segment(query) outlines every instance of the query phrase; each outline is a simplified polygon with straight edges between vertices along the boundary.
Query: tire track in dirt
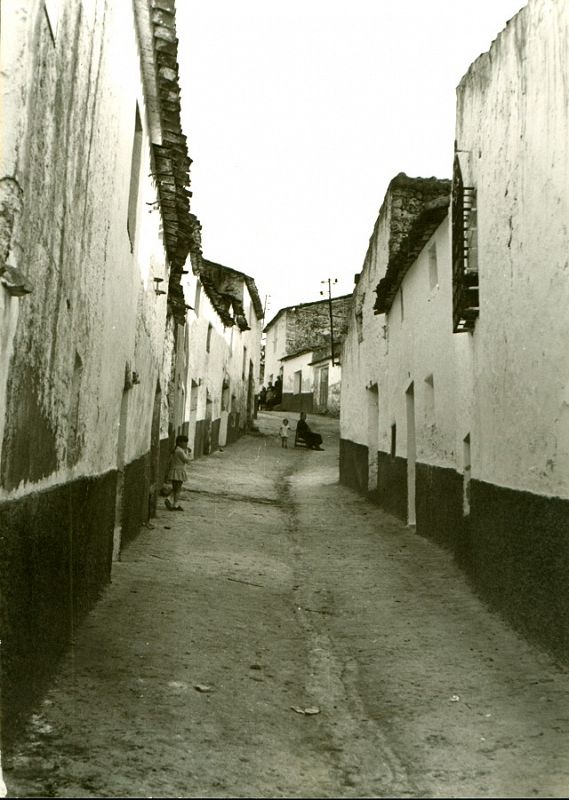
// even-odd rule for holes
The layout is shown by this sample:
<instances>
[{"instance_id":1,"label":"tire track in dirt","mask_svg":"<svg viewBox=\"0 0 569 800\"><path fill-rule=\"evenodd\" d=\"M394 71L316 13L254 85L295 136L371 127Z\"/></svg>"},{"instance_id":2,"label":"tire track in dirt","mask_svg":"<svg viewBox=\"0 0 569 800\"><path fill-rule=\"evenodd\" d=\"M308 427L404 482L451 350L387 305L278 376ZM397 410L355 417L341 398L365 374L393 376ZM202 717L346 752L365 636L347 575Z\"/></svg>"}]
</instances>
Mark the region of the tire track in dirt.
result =
<instances>
[{"instance_id":1,"label":"tire track in dirt","mask_svg":"<svg viewBox=\"0 0 569 800\"><path fill-rule=\"evenodd\" d=\"M308 665L305 690L321 713L320 724L326 743L326 748L331 755L340 786L345 787L342 796L379 798L387 796L412 797L418 794L417 786L411 784L406 769L374 722L368 718L357 688L358 665L355 660L345 661L337 653L331 638L323 629L323 618L334 613L334 596L328 589L317 588L314 575L303 562L303 532L298 513L298 503L291 485L291 479L303 466L304 461L281 476L278 488L282 507L287 516L287 533L293 545L296 558L294 599L296 618L306 638Z\"/></svg>"}]
</instances>

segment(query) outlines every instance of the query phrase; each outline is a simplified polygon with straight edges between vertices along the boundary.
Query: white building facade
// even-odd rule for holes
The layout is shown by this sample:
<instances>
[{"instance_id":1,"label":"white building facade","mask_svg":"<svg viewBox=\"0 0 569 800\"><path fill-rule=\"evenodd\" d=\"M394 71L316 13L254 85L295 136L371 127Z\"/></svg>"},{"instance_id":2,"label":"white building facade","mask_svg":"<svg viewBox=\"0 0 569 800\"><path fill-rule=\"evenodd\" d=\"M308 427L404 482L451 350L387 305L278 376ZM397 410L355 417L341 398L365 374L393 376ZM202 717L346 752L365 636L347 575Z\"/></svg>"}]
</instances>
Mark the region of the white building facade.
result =
<instances>
[{"instance_id":1,"label":"white building facade","mask_svg":"<svg viewBox=\"0 0 569 800\"><path fill-rule=\"evenodd\" d=\"M282 308L265 327L265 386L276 381L280 377L282 381L282 397L279 405L282 410L339 414L341 375L341 345L347 328L352 299L349 295L332 299L331 308L328 299ZM332 342L334 342L334 352L332 355ZM330 310L332 314L332 325L330 319Z\"/></svg>"},{"instance_id":2,"label":"white building facade","mask_svg":"<svg viewBox=\"0 0 569 800\"><path fill-rule=\"evenodd\" d=\"M569 284L567 268L569 203L568 74L569 8L567 4L530 0L470 69L458 87L456 142L452 187L439 180L440 196L411 209L408 197L397 196L397 179L390 185L354 295L354 312L344 348L341 429L341 478L432 539L451 549L481 595L517 628L564 659L569 659L569 599L565 566L569 558L569 352ZM378 290L372 311L366 293Z\"/></svg>"},{"instance_id":3,"label":"white building facade","mask_svg":"<svg viewBox=\"0 0 569 800\"><path fill-rule=\"evenodd\" d=\"M569 340L569 133L569 6L563 2L530 0L497 38L490 50L474 63L458 86L453 201L453 283L455 328L466 327L472 355L461 364L464 390L461 436L469 437L463 447L471 463L469 534L463 562L485 599L508 615L517 627L566 658L569 650L569 595L564 566L569 560Z\"/></svg>"},{"instance_id":4,"label":"white building facade","mask_svg":"<svg viewBox=\"0 0 569 800\"><path fill-rule=\"evenodd\" d=\"M188 307L183 349L186 354L181 361L177 408L181 409L174 432L187 434L195 457L208 454L234 441L251 427L255 413L255 397L258 390L258 382L263 310L254 280L244 273L206 260L194 252L187 274L182 281Z\"/></svg>"},{"instance_id":5,"label":"white building facade","mask_svg":"<svg viewBox=\"0 0 569 800\"><path fill-rule=\"evenodd\" d=\"M340 473L342 481L363 493L381 491L381 502L388 509L406 518L407 501L405 483L406 467L401 455L406 451L400 436L405 429L388 408L387 399L393 377L387 374L387 360L391 350L391 340L385 316L376 314L377 285L386 275L391 261L412 242L416 248L422 220L431 216L429 205L435 203L437 220L441 212L436 203L443 203L442 214L449 203L450 182L433 179L410 178L401 173L391 181L375 225L361 272L358 276L353 298L350 325L343 345L340 426ZM405 313L405 290L398 295L399 311ZM390 470L385 468L385 459L389 459Z\"/></svg>"}]
</instances>

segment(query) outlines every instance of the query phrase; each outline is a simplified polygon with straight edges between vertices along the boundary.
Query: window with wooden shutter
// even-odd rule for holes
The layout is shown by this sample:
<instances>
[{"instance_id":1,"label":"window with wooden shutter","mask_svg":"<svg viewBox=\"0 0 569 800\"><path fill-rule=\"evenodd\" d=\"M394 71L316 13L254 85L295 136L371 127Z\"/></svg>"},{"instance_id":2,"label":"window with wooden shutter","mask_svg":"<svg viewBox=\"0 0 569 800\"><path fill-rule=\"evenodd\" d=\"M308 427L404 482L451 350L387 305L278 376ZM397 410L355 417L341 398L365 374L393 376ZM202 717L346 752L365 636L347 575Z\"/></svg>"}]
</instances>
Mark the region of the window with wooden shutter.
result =
<instances>
[{"instance_id":1,"label":"window with wooden shutter","mask_svg":"<svg viewBox=\"0 0 569 800\"><path fill-rule=\"evenodd\" d=\"M474 187L465 186L459 159L456 154L453 171L452 204L452 256L453 278L453 329L455 333L472 331L479 313L479 291L477 249L477 221L476 192Z\"/></svg>"}]
</instances>

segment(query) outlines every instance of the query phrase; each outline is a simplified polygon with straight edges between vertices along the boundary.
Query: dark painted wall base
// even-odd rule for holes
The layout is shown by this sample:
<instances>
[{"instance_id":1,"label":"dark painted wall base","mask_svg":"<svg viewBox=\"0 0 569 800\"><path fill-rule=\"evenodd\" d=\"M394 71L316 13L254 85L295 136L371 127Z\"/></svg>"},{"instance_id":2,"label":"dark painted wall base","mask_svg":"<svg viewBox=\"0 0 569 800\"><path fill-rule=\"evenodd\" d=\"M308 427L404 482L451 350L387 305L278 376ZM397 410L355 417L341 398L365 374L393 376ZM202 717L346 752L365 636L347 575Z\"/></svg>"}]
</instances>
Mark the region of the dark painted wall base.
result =
<instances>
[{"instance_id":1,"label":"dark painted wall base","mask_svg":"<svg viewBox=\"0 0 569 800\"><path fill-rule=\"evenodd\" d=\"M116 486L116 472L93 478L86 478L0 505L0 574L2 662L2 735L4 746L9 748L34 705L42 696L75 627L98 599L101 590L110 579Z\"/></svg>"},{"instance_id":2,"label":"dark painted wall base","mask_svg":"<svg viewBox=\"0 0 569 800\"><path fill-rule=\"evenodd\" d=\"M221 420L219 418L212 421L211 432L210 452L218 451L219 447L219 437Z\"/></svg>"},{"instance_id":3,"label":"dark painted wall base","mask_svg":"<svg viewBox=\"0 0 569 800\"><path fill-rule=\"evenodd\" d=\"M340 439L340 482L345 485L363 494L367 494L368 490L368 447L348 440Z\"/></svg>"},{"instance_id":4,"label":"dark painted wall base","mask_svg":"<svg viewBox=\"0 0 569 800\"><path fill-rule=\"evenodd\" d=\"M236 441L244 432L239 426L240 420L240 414L236 412L234 414L233 412L228 415L227 438L227 444L230 444Z\"/></svg>"},{"instance_id":5,"label":"dark painted wall base","mask_svg":"<svg viewBox=\"0 0 569 800\"><path fill-rule=\"evenodd\" d=\"M280 410L287 411L305 411L309 413L313 411L313 392L309 393L296 394L288 393L283 393L280 406Z\"/></svg>"},{"instance_id":6,"label":"dark painted wall base","mask_svg":"<svg viewBox=\"0 0 569 800\"><path fill-rule=\"evenodd\" d=\"M204 454L204 452L209 452L209 438L208 433L209 427L206 420L204 419L196 421L194 441L194 450L193 452L194 458L198 458ZM206 451L206 445L208 449Z\"/></svg>"},{"instance_id":7,"label":"dark painted wall base","mask_svg":"<svg viewBox=\"0 0 569 800\"><path fill-rule=\"evenodd\" d=\"M150 454L147 454L125 466L122 523L121 545L124 546L134 539L139 533L141 525L149 520L151 509L150 486Z\"/></svg>"},{"instance_id":8,"label":"dark painted wall base","mask_svg":"<svg viewBox=\"0 0 569 800\"><path fill-rule=\"evenodd\" d=\"M470 515L463 516L463 476L454 470L416 463L416 516L417 532L450 550L468 575L473 587L490 606L497 610L519 631L531 640L547 649L563 662L569 663L569 507L569 501L505 488L474 480L470 483ZM407 519L407 461L379 452L377 501L386 510L403 520ZM357 446L350 442L341 441L340 482L359 488L349 461L357 461ZM363 466L363 454L358 460Z\"/></svg>"},{"instance_id":9,"label":"dark painted wall base","mask_svg":"<svg viewBox=\"0 0 569 800\"><path fill-rule=\"evenodd\" d=\"M378 451L378 465L377 502L387 511L395 515L405 522L407 521L408 513L407 488L407 460L400 457L392 457L388 452Z\"/></svg>"},{"instance_id":10,"label":"dark painted wall base","mask_svg":"<svg viewBox=\"0 0 569 800\"><path fill-rule=\"evenodd\" d=\"M474 480L471 484L471 505L469 547L463 555L463 565L482 597L505 615L514 626L532 640L544 646L565 662L569 662L569 507L569 500L546 497L504 488Z\"/></svg>"},{"instance_id":11,"label":"dark painted wall base","mask_svg":"<svg viewBox=\"0 0 569 800\"><path fill-rule=\"evenodd\" d=\"M219 440L220 418L215 420L203 419L196 422L195 436L194 441L194 458L209 454L219 448Z\"/></svg>"},{"instance_id":12,"label":"dark painted wall base","mask_svg":"<svg viewBox=\"0 0 569 800\"><path fill-rule=\"evenodd\" d=\"M466 546L466 525L463 513L463 476L452 469L417 463L416 468L416 530L419 534L456 553L462 547Z\"/></svg>"},{"instance_id":13,"label":"dark painted wall base","mask_svg":"<svg viewBox=\"0 0 569 800\"><path fill-rule=\"evenodd\" d=\"M204 455L207 455L218 450L220 446L219 441L221 423L221 419L217 418L210 423L208 420L203 419L196 422L193 454L194 458L198 458ZM226 444L231 444L241 437L246 431L239 412L230 412L228 416Z\"/></svg>"}]
</instances>

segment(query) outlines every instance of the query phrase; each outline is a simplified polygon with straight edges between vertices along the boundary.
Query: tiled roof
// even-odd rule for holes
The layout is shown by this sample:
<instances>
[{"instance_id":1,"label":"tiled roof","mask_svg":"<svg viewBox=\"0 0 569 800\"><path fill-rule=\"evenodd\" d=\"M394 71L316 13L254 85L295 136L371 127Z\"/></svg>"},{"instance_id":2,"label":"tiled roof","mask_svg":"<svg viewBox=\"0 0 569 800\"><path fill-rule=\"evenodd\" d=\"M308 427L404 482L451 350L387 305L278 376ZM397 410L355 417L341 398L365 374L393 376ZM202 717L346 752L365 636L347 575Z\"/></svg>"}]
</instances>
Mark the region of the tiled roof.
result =
<instances>
[{"instance_id":1,"label":"tiled roof","mask_svg":"<svg viewBox=\"0 0 569 800\"><path fill-rule=\"evenodd\" d=\"M314 352L312 347L306 347L286 355L281 358L280 361L288 361L293 359L301 355Z\"/></svg>"},{"instance_id":2,"label":"tiled roof","mask_svg":"<svg viewBox=\"0 0 569 800\"><path fill-rule=\"evenodd\" d=\"M191 195L189 172L191 161L188 154L186 137L182 132L180 113L180 90L177 58L178 48L175 19L175 0L151 0L153 40L158 90L158 109L161 125L161 144L152 144L154 160L154 176L157 184L163 227L165 248L170 266L168 301L171 312L181 325L185 322L186 311L183 290L180 282L193 234L194 217L190 213L189 199Z\"/></svg>"},{"instance_id":3,"label":"tiled roof","mask_svg":"<svg viewBox=\"0 0 569 800\"><path fill-rule=\"evenodd\" d=\"M255 281L252 277L241 271L233 268L222 265L218 263L207 260L203 260L203 263L209 267L216 268L223 271L229 275L233 275L245 282L249 291L254 307L257 319L261 319L263 316L263 308Z\"/></svg>"},{"instance_id":4,"label":"tiled roof","mask_svg":"<svg viewBox=\"0 0 569 800\"><path fill-rule=\"evenodd\" d=\"M261 319L263 315L263 309L254 279L242 272L202 258L198 259L198 272L205 292L221 320L228 327L236 323L241 330L245 330L249 328L243 305L243 296L239 290L243 281L249 291L257 319ZM232 284L237 284L234 290Z\"/></svg>"}]
</instances>

